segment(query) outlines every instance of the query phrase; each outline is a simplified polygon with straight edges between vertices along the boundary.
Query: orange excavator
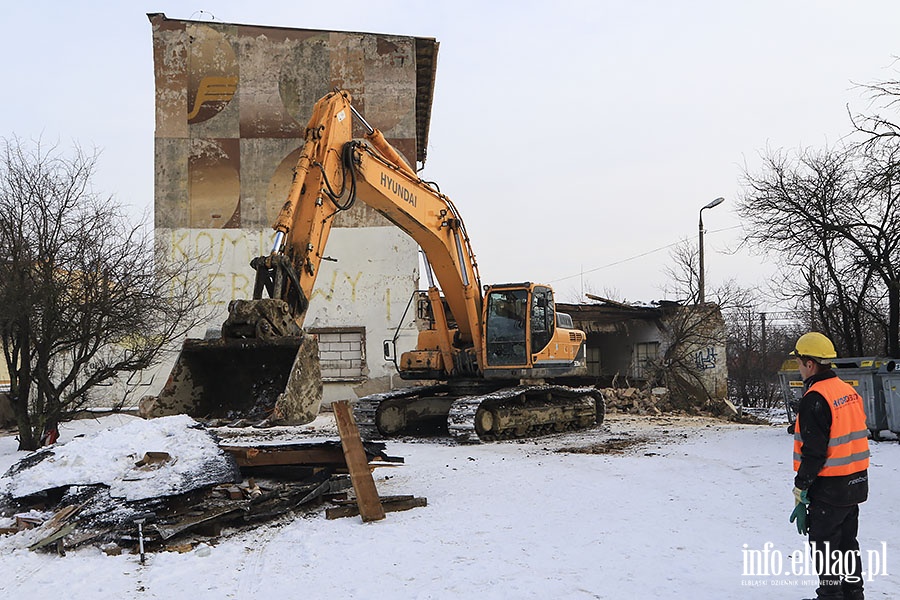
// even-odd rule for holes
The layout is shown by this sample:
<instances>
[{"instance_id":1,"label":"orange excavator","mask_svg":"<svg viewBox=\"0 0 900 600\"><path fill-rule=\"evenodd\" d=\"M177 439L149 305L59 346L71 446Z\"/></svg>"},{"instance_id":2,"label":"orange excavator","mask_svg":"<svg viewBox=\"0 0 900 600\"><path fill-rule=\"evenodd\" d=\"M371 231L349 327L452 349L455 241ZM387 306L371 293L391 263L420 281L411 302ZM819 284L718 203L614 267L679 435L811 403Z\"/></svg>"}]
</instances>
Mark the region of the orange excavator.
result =
<instances>
[{"instance_id":1,"label":"orange excavator","mask_svg":"<svg viewBox=\"0 0 900 600\"><path fill-rule=\"evenodd\" d=\"M361 431L368 437L444 431L461 441L497 440L588 427L603 421L604 405L599 389L567 385L586 373L585 334L574 328L570 316L556 312L552 288L531 282L482 286L475 257L462 219L454 203L431 183L421 180L396 149L354 109L347 91L335 91L317 101L306 130L306 138L288 197L273 227L275 236L271 253L250 262L256 273L253 300L233 300L219 340L187 340L169 380L154 405L155 414L186 412L195 416L264 416L274 423L309 423L319 411L321 385L315 340L301 329L335 215L360 200L375 209L416 241L425 256L428 290L416 293L417 308L424 321L415 348L396 355L396 338L385 342L385 357L394 363L402 379L434 382L357 399L354 412ZM362 140L352 139L352 119L357 118L368 132Z\"/></svg>"}]
</instances>

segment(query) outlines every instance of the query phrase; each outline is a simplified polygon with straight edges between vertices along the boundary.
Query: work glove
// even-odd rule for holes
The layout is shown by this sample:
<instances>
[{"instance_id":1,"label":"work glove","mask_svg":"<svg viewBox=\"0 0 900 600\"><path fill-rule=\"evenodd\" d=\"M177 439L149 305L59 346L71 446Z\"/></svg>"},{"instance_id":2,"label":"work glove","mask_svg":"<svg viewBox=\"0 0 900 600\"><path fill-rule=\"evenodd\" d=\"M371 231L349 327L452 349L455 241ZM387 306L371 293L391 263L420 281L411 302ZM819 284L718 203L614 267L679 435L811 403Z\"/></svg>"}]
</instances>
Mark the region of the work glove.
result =
<instances>
[{"instance_id":1,"label":"work glove","mask_svg":"<svg viewBox=\"0 0 900 600\"><path fill-rule=\"evenodd\" d=\"M793 492L795 499L795 506L790 518L791 523L796 522L797 529L799 534L804 535L808 534L808 508L809 501L807 491L794 487Z\"/></svg>"}]
</instances>

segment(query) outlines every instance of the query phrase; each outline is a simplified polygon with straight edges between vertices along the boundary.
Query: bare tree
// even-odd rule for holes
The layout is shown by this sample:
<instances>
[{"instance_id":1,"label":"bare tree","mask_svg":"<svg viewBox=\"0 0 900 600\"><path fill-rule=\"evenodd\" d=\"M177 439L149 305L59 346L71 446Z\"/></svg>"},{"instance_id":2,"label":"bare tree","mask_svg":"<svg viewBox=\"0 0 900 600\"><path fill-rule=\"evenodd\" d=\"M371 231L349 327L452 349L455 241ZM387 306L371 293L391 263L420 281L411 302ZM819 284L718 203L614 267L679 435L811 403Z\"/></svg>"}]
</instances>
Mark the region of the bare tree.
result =
<instances>
[{"instance_id":1,"label":"bare tree","mask_svg":"<svg viewBox=\"0 0 900 600\"><path fill-rule=\"evenodd\" d=\"M671 313L664 324L667 341L666 348L660 364L659 377L679 395L705 401L710 396L705 387L701 370L697 364L696 355L697 349L726 346L730 378L731 352L726 342L730 326L728 319L736 311L755 302L755 290L740 287L733 278L710 289L706 297L711 301L703 305L697 305L699 297L699 264L698 245L684 239L670 251L670 263L666 266L667 282L665 292L678 300L682 307Z\"/></svg>"},{"instance_id":2,"label":"bare tree","mask_svg":"<svg viewBox=\"0 0 900 600\"><path fill-rule=\"evenodd\" d=\"M676 245L670 252L670 261L665 268L666 283L662 291L684 305L697 303L699 299L699 259L698 246L694 242L684 239ZM746 306L755 296L755 290L743 287L738 284L735 278L730 278L716 286L711 287L706 295L709 301L719 306L722 311L727 311L735 307Z\"/></svg>"},{"instance_id":3,"label":"bare tree","mask_svg":"<svg viewBox=\"0 0 900 600\"><path fill-rule=\"evenodd\" d=\"M700 305L680 306L666 311L666 316L660 322L664 342L661 357L647 365L651 374L649 378L650 384L659 383L671 390L673 399L682 403L682 408L687 408L692 405L702 405L715 395L715 390L710 390L703 375L703 365L698 363L698 352L702 356L707 349L725 347L724 324L720 310L713 302Z\"/></svg>"},{"instance_id":4,"label":"bare tree","mask_svg":"<svg viewBox=\"0 0 900 600\"><path fill-rule=\"evenodd\" d=\"M670 261L664 269L666 283L662 290L664 294L672 296L683 304L696 304L699 299L699 246L683 239L669 251Z\"/></svg>"},{"instance_id":5,"label":"bare tree","mask_svg":"<svg viewBox=\"0 0 900 600\"><path fill-rule=\"evenodd\" d=\"M0 339L10 374L10 394L18 424L20 450L36 449L45 428L67 419L90 401L100 383L152 366L163 349L200 322L201 289L194 285L188 262L156 262L153 241L147 229L129 224L120 207L110 198L101 197L92 190L91 181L97 165L97 154L88 155L76 147L69 157L57 149L5 139L0 148L0 314Z\"/></svg>"},{"instance_id":6,"label":"bare tree","mask_svg":"<svg viewBox=\"0 0 900 600\"><path fill-rule=\"evenodd\" d=\"M792 271L799 286L787 287L788 295L798 299L804 295L811 301L815 325L829 335L848 353L860 355L869 347L870 323L883 307L887 315L885 347L891 356L900 356L900 216L897 193L900 188L900 168L895 167L896 151L883 147L851 147L818 151L805 150L792 157L777 151L764 156L765 164L759 173L744 173L745 193L737 208L747 224L748 241L776 256L783 266Z\"/></svg>"},{"instance_id":7,"label":"bare tree","mask_svg":"<svg viewBox=\"0 0 900 600\"><path fill-rule=\"evenodd\" d=\"M745 307L734 308L725 315L728 338L727 347L729 383L729 394L733 401L741 406L771 408L783 401L782 393L777 375L798 337L807 330L793 311L767 312L758 304L752 304Z\"/></svg>"},{"instance_id":8,"label":"bare tree","mask_svg":"<svg viewBox=\"0 0 900 600\"><path fill-rule=\"evenodd\" d=\"M850 113L850 119L855 131L863 136L863 145L869 146L885 144L890 145L897 145L900 141L900 127L890 113L886 115L880 112L885 110L894 111L900 106L900 80L892 79L858 86L867 93L872 102L874 112L864 113Z\"/></svg>"}]
</instances>

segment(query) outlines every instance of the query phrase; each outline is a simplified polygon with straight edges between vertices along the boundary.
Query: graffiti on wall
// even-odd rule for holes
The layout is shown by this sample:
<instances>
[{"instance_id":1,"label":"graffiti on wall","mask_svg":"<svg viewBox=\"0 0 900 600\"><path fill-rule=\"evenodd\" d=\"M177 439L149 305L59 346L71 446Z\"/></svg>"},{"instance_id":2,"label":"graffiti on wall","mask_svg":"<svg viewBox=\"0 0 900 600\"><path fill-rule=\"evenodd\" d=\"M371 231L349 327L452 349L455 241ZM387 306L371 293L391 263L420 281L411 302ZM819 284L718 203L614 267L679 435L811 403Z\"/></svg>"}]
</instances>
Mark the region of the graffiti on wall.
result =
<instances>
[{"instance_id":1,"label":"graffiti on wall","mask_svg":"<svg viewBox=\"0 0 900 600\"><path fill-rule=\"evenodd\" d=\"M255 275L250 267L250 258L266 254L271 243L271 231L173 229L164 231L157 230L157 237L166 244L168 262L175 262L187 259L194 262L196 281L205 291L205 304L223 311L231 300L252 298ZM335 269L320 276L310 299L318 303L366 306L372 303L372 294L366 294L367 290L377 290L383 293L386 314L390 320L392 298L387 280L403 276L390 273L369 273L351 269ZM380 286L374 284L375 279L382 282ZM183 283L172 281L173 286Z\"/></svg>"},{"instance_id":2,"label":"graffiti on wall","mask_svg":"<svg viewBox=\"0 0 900 600\"><path fill-rule=\"evenodd\" d=\"M695 365L698 370L708 370L716 368L717 356L715 348L711 346L700 350L695 353Z\"/></svg>"}]
</instances>

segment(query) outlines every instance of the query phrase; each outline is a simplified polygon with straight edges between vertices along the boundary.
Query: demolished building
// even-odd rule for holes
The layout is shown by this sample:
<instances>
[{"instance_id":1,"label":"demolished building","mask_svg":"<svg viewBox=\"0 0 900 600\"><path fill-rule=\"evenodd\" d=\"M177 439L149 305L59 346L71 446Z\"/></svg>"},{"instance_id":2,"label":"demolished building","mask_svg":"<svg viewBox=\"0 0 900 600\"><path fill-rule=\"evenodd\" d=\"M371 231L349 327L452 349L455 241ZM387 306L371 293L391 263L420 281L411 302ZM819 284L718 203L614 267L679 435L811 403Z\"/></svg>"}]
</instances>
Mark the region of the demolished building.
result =
<instances>
[{"instance_id":1,"label":"demolished building","mask_svg":"<svg viewBox=\"0 0 900 600\"><path fill-rule=\"evenodd\" d=\"M722 399L727 397L727 376L725 323L719 307L713 304L689 305L664 301L653 304L629 304L589 295L594 302L589 304L575 304L557 303L557 310L570 315L576 327L586 332L586 357L590 378L601 386L639 386L649 384L683 387L685 392L701 400L708 398Z\"/></svg>"}]
</instances>

